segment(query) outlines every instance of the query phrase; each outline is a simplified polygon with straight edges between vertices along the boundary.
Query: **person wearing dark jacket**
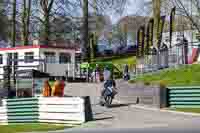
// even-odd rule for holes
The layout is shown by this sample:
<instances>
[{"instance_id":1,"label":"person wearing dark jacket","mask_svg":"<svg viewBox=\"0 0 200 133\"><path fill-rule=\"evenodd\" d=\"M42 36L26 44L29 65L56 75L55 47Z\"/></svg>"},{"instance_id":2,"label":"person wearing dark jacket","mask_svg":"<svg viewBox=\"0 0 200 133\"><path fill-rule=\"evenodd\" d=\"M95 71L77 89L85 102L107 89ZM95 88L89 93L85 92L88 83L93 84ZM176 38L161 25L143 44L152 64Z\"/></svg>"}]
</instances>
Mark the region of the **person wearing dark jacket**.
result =
<instances>
[{"instance_id":1,"label":"person wearing dark jacket","mask_svg":"<svg viewBox=\"0 0 200 133\"><path fill-rule=\"evenodd\" d=\"M129 80L130 76L129 75L129 71L127 63L124 68L124 75L123 73L124 77L123 75L124 80Z\"/></svg>"}]
</instances>

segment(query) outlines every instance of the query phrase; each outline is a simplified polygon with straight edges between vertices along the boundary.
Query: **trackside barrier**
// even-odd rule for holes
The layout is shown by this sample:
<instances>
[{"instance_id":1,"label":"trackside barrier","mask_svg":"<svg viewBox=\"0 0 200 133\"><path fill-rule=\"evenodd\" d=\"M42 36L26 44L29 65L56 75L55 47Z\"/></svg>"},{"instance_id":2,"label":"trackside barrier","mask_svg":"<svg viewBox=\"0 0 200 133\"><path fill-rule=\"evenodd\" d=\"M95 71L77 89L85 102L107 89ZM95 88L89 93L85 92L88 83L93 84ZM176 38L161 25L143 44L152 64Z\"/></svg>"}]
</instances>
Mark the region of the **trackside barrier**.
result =
<instances>
[{"instance_id":1,"label":"trackside barrier","mask_svg":"<svg viewBox=\"0 0 200 133\"><path fill-rule=\"evenodd\" d=\"M0 124L7 124L8 123L7 118L7 111L6 107L2 106L4 107L0 107Z\"/></svg>"},{"instance_id":2,"label":"trackside barrier","mask_svg":"<svg viewBox=\"0 0 200 133\"><path fill-rule=\"evenodd\" d=\"M39 97L37 98L31 98L9 99L4 99L3 102L3 106L4 110L3 115L0 115L0 122L5 123L36 123L46 123L65 124L81 124L90 120L92 120L92 112L91 108L90 99L89 97L61 97L63 98L57 97L51 97L47 98L43 97Z\"/></svg>"},{"instance_id":3,"label":"trackside barrier","mask_svg":"<svg viewBox=\"0 0 200 133\"><path fill-rule=\"evenodd\" d=\"M184 87L168 87L168 104L170 108L200 108L200 86L194 86L186 87L182 86Z\"/></svg>"}]
</instances>

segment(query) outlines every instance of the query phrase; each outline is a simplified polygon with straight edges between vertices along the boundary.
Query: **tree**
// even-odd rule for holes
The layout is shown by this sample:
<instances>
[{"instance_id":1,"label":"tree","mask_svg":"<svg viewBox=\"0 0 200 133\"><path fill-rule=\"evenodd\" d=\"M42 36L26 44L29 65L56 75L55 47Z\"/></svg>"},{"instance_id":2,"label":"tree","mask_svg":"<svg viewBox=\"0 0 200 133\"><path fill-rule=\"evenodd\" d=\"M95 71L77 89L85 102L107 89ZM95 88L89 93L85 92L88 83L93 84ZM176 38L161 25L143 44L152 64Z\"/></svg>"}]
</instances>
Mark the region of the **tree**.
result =
<instances>
[{"instance_id":1,"label":"tree","mask_svg":"<svg viewBox=\"0 0 200 133\"><path fill-rule=\"evenodd\" d=\"M5 42L8 38L8 29L7 31L8 25L8 17L6 16L5 7L6 4L4 0L0 0L0 23L1 27L0 34L0 40L5 40Z\"/></svg>"},{"instance_id":2,"label":"tree","mask_svg":"<svg viewBox=\"0 0 200 133\"><path fill-rule=\"evenodd\" d=\"M50 30L50 19L51 13L50 15L54 2L54 0L40 0L40 5L43 11L43 15L44 19L43 23L44 25L44 41L47 46L49 42Z\"/></svg>"},{"instance_id":3,"label":"tree","mask_svg":"<svg viewBox=\"0 0 200 133\"><path fill-rule=\"evenodd\" d=\"M12 33L12 47L15 47L16 35L16 3L17 5L16 0L13 0L13 10L12 21L13 23L12 28L13 26Z\"/></svg>"},{"instance_id":4,"label":"tree","mask_svg":"<svg viewBox=\"0 0 200 133\"><path fill-rule=\"evenodd\" d=\"M89 6L94 9L96 13L103 14L110 10L114 9L115 12L120 14L122 13L127 0L94 0L96 1L83 0L83 29L83 33L82 37L83 37L82 49L83 55L82 54L83 59L89 59L90 53L90 47L88 47L88 31L89 33L88 24L88 12L89 12L88 8ZM93 3L94 1L95 3L95 4ZM81 1L80 2L81 4Z\"/></svg>"},{"instance_id":5,"label":"tree","mask_svg":"<svg viewBox=\"0 0 200 133\"><path fill-rule=\"evenodd\" d=\"M200 11L200 1L198 0L186 1L188 2L192 2L190 3L193 8L194 6L194 9L189 9L188 8L188 7L184 5L184 1L182 0L174 0L175 6L177 6L179 11L180 12L190 20L192 24L195 28L196 29L197 29L199 33L200 31L200 25L197 23L199 23ZM194 13L197 15L194 15L191 13L192 11L193 10L197 13Z\"/></svg>"},{"instance_id":6,"label":"tree","mask_svg":"<svg viewBox=\"0 0 200 133\"><path fill-rule=\"evenodd\" d=\"M30 20L31 10L31 6L32 0L28 0L28 4L27 5L27 0L23 0L23 13L22 17L23 31L22 35L24 36L22 36L23 40L23 45L28 45L29 41L29 30Z\"/></svg>"},{"instance_id":7,"label":"tree","mask_svg":"<svg viewBox=\"0 0 200 133\"><path fill-rule=\"evenodd\" d=\"M82 60L84 60L89 59L90 53L90 51L88 45L88 41L89 37L88 34L89 30L88 25L88 0L84 0L83 6L82 10L83 8L83 24L82 31L83 29L82 41L83 39L82 46Z\"/></svg>"},{"instance_id":8,"label":"tree","mask_svg":"<svg viewBox=\"0 0 200 133\"><path fill-rule=\"evenodd\" d=\"M177 30L181 30L188 29L189 26L191 30L192 29L195 29L199 31L200 33L200 27L199 23L200 19L199 20L200 14L200 1L198 0L161 0L161 11L163 11L162 14L164 13L166 15L170 13L172 8L175 7L176 7L176 21L180 21L177 26L178 26ZM180 28L181 27L183 28Z\"/></svg>"}]
</instances>

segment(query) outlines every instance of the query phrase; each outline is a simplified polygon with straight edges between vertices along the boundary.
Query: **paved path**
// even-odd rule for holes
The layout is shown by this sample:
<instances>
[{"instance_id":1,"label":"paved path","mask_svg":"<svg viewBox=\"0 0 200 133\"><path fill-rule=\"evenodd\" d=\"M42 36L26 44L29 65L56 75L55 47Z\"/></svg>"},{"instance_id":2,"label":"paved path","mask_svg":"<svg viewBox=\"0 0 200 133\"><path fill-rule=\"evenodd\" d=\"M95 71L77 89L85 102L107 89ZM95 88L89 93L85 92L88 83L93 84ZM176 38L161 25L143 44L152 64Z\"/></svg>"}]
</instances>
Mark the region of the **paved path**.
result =
<instances>
[{"instance_id":1,"label":"paved path","mask_svg":"<svg viewBox=\"0 0 200 133\"><path fill-rule=\"evenodd\" d=\"M66 132L68 133L72 132L77 133L86 133L84 132L98 133L102 132L102 128L104 131L103 132L119 133L118 132L127 132L135 133L133 132L150 133L160 133L157 131L162 131L162 133L166 133L164 131L171 133L169 130L181 130L176 133L183 133L188 130L187 133L191 130L200 132L200 127L199 125L200 121L200 117L187 115L177 114L166 112L162 112L158 110L147 110L138 108L134 106L135 100L137 93L138 86L132 86L122 81L117 81L118 83L119 93L111 108L102 107L98 105L98 99L100 92L100 84L75 83L71 84L67 84L66 88L65 93L69 95L80 96L91 96L92 108L94 116L94 120L74 129L67 129L64 131L57 132L62 133ZM116 129L121 128L117 132ZM94 130L95 127L95 132Z\"/></svg>"},{"instance_id":2,"label":"paved path","mask_svg":"<svg viewBox=\"0 0 200 133\"><path fill-rule=\"evenodd\" d=\"M84 83L76 84L68 84L66 90L66 94L73 95L85 96L87 95L91 96L92 105L95 121L87 123L86 126L93 126L96 128L141 128L164 127L192 127L199 128L200 130L199 122L200 124L200 117L181 115L183 114L175 114L173 113L156 111L140 109L133 106L131 106L135 104L137 95L139 95L139 91L136 91L141 88L139 86L131 85L126 82L122 81L117 81L118 89L119 89L119 93L115 100L113 104L113 107L109 108L102 107L98 105L98 100L100 92L100 89L101 85L97 84L86 84L88 83L82 84Z\"/></svg>"}]
</instances>

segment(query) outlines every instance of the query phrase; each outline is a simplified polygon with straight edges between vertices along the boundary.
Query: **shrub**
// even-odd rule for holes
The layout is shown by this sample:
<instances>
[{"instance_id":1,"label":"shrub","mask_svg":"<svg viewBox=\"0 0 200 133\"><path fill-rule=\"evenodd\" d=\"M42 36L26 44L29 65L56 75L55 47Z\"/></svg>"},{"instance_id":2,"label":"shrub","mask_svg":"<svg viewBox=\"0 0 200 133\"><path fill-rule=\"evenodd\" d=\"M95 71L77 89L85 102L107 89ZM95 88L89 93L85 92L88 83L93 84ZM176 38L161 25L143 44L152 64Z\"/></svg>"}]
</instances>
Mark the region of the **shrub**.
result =
<instances>
[{"instance_id":1,"label":"shrub","mask_svg":"<svg viewBox=\"0 0 200 133\"><path fill-rule=\"evenodd\" d=\"M159 81L159 84L160 88L166 88L167 84L167 82L163 80Z\"/></svg>"},{"instance_id":2,"label":"shrub","mask_svg":"<svg viewBox=\"0 0 200 133\"><path fill-rule=\"evenodd\" d=\"M148 86L152 84L148 81L144 81L144 85Z\"/></svg>"}]
</instances>

